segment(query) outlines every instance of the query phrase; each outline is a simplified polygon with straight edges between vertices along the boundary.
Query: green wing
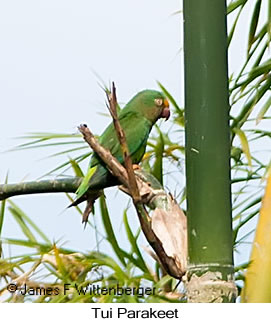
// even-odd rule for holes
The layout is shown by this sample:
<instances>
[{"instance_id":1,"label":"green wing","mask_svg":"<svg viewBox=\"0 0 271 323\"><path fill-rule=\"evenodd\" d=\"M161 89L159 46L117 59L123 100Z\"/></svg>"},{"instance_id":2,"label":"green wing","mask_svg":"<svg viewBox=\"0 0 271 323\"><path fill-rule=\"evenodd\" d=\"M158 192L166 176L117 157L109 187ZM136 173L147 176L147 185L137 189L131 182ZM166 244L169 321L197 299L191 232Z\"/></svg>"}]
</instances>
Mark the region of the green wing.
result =
<instances>
[{"instance_id":1,"label":"green wing","mask_svg":"<svg viewBox=\"0 0 271 323\"><path fill-rule=\"evenodd\" d=\"M134 111L130 111L120 116L119 120L122 128L124 130L128 147L133 163L139 163L144 154L145 150L147 141L152 125L149 121L140 114ZM111 151L111 154L121 163L123 163L123 156L121 148L113 123L111 123L106 129L99 139L100 144L105 148ZM90 162L90 168L100 163L100 160L96 153L94 154Z\"/></svg>"},{"instance_id":2,"label":"green wing","mask_svg":"<svg viewBox=\"0 0 271 323\"><path fill-rule=\"evenodd\" d=\"M78 188L76 192L77 196L77 200L78 199L83 196L86 192L89 186L89 184L90 180L96 171L97 169L97 164L96 166L89 168L87 173L84 178L82 182Z\"/></svg>"}]
</instances>

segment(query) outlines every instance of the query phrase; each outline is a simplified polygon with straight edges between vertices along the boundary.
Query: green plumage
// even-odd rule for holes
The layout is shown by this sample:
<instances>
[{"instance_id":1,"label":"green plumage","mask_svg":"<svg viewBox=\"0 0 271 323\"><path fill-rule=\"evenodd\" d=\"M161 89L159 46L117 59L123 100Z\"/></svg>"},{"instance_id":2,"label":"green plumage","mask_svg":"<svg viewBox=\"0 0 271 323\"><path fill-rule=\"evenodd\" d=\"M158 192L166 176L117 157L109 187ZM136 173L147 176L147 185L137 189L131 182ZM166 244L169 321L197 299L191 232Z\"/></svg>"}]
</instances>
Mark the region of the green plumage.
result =
<instances>
[{"instance_id":1,"label":"green plumage","mask_svg":"<svg viewBox=\"0 0 271 323\"><path fill-rule=\"evenodd\" d=\"M124 130L129 151L133 164L138 164L141 160L145 152L148 137L152 127L159 117L169 117L168 103L163 94L157 91L151 90L146 90L137 94L121 111L118 116L122 129ZM69 206L74 206L85 200L89 202L83 216L83 222L86 222L95 200L100 194L101 190L107 187L113 186L118 184L117 178L113 177L97 154L95 152L91 158L88 171L80 186L76 192L76 200ZM122 151L113 123L110 123L99 139L99 143L105 148L109 150L114 157L122 164L124 163Z\"/></svg>"}]
</instances>

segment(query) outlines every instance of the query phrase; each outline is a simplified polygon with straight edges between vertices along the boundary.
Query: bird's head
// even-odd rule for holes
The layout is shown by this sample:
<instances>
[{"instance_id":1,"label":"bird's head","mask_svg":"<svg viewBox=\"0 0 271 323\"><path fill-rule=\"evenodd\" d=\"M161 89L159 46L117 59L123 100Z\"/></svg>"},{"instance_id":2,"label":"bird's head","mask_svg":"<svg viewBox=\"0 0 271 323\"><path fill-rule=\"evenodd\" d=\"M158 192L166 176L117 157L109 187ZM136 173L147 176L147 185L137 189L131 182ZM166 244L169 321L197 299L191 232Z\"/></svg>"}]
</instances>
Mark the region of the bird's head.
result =
<instances>
[{"instance_id":1,"label":"bird's head","mask_svg":"<svg viewBox=\"0 0 271 323\"><path fill-rule=\"evenodd\" d=\"M145 90L140 92L135 96L132 99L126 106L130 108L137 111L143 115L147 119L154 124L159 118L165 118L167 121L170 116L169 102L168 101L164 94L158 91L154 90Z\"/></svg>"}]
</instances>

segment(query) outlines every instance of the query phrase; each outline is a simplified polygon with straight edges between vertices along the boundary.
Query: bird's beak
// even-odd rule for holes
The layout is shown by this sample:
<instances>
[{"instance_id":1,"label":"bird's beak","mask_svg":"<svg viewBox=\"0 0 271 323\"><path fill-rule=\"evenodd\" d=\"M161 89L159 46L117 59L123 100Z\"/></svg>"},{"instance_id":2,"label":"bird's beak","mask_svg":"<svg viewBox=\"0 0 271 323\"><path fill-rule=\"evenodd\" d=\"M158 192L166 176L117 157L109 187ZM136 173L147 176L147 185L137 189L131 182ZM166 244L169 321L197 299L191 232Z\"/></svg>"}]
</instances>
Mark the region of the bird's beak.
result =
<instances>
[{"instance_id":1,"label":"bird's beak","mask_svg":"<svg viewBox=\"0 0 271 323\"><path fill-rule=\"evenodd\" d=\"M160 117L165 118L167 120L169 119L170 115L169 103L167 99L164 99L163 102L164 107L161 113Z\"/></svg>"}]
</instances>

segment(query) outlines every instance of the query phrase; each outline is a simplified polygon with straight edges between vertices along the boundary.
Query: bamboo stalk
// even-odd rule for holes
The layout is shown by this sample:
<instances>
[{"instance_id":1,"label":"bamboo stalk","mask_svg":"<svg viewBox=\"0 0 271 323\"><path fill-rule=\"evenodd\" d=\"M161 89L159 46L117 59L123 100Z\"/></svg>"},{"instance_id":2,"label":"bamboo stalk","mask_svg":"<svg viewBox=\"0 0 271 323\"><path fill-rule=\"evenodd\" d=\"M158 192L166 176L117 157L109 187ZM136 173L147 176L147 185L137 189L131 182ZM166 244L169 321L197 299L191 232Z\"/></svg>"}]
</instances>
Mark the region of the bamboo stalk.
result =
<instances>
[{"instance_id":1,"label":"bamboo stalk","mask_svg":"<svg viewBox=\"0 0 271 323\"><path fill-rule=\"evenodd\" d=\"M39 181L24 182L12 184L4 184L0 185L0 201L18 195L38 194L41 193L58 193L56 192L74 193L80 185L82 178L78 177L69 177L65 178Z\"/></svg>"},{"instance_id":2,"label":"bamboo stalk","mask_svg":"<svg viewBox=\"0 0 271 323\"><path fill-rule=\"evenodd\" d=\"M210 0L184 0L184 51L185 73L185 106L186 128L186 167L187 189L188 241L188 251L189 257L187 290L188 290L188 302L232 302L235 298L236 290L233 278L233 256L231 210L230 167L230 140L227 61L226 1Z\"/></svg>"}]
</instances>

